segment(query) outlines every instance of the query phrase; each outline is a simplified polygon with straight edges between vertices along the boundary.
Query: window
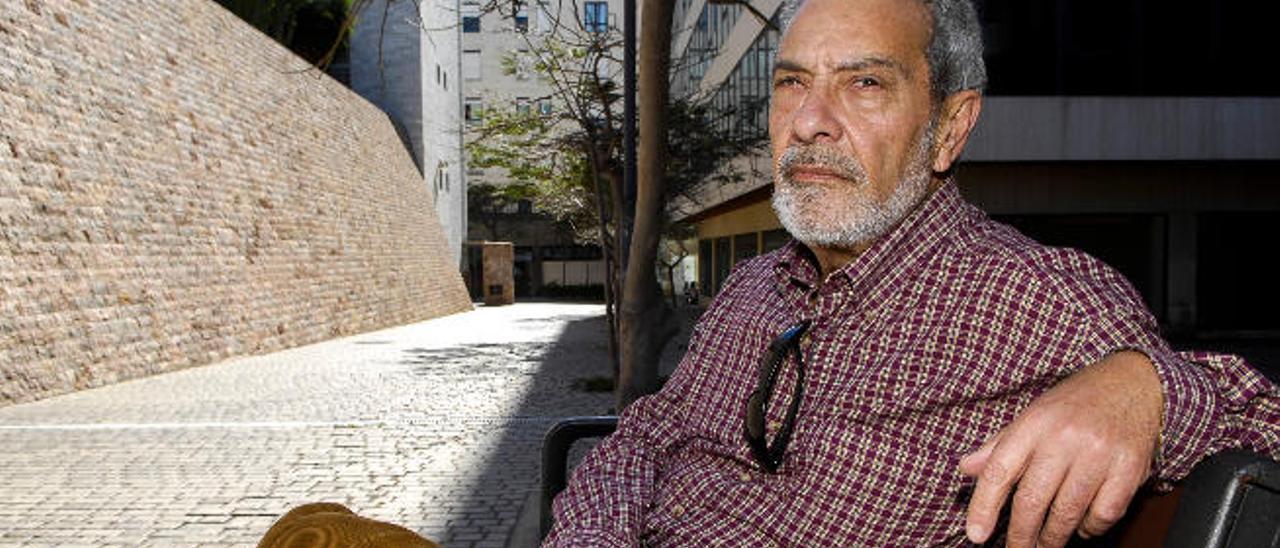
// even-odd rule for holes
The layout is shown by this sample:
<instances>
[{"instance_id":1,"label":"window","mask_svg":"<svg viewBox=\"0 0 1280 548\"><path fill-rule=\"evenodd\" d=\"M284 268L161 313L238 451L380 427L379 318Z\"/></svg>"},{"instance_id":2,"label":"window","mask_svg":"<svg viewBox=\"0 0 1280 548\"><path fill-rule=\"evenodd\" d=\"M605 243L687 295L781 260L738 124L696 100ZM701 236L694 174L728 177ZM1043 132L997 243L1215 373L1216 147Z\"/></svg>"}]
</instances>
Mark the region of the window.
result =
<instances>
[{"instance_id":1,"label":"window","mask_svg":"<svg viewBox=\"0 0 1280 548\"><path fill-rule=\"evenodd\" d=\"M464 118L467 123L476 123L480 121L483 113L483 107L481 99L478 97L467 97L464 102Z\"/></svg>"},{"instance_id":2,"label":"window","mask_svg":"<svg viewBox=\"0 0 1280 548\"><path fill-rule=\"evenodd\" d=\"M523 115L527 115L531 113L531 107L529 98L525 97L516 97L516 108L517 114Z\"/></svg>"},{"instance_id":3,"label":"window","mask_svg":"<svg viewBox=\"0 0 1280 548\"><path fill-rule=\"evenodd\" d=\"M515 14L514 21L514 30L520 33L524 33L528 31L529 21L527 10L523 5L520 5Z\"/></svg>"},{"instance_id":4,"label":"window","mask_svg":"<svg viewBox=\"0 0 1280 548\"><path fill-rule=\"evenodd\" d=\"M589 1L585 3L584 20L584 28L589 32L607 32L608 28L608 6L607 2L597 1Z\"/></svg>"},{"instance_id":5,"label":"window","mask_svg":"<svg viewBox=\"0 0 1280 548\"><path fill-rule=\"evenodd\" d=\"M540 0L538 6L538 32L543 34L551 32L553 25L553 21L549 6L545 0Z\"/></svg>"},{"instance_id":6,"label":"window","mask_svg":"<svg viewBox=\"0 0 1280 548\"><path fill-rule=\"evenodd\" d=\"M481 50L464 50L462 60L465 80L480 80L482 76L481 59Z\"/></svg>"},{"instance_id":7,"label":"window","mask_svg":"<svg viewBox=\"0 0 1280 548\"><path fill-rule=\"evenodd\" d=\"M468 33L481 33L480 10L479 5L473 2L469 2L463 5L462 14L462 20L463 32Z\"/></svg>"},{"instance_id":8,"label":"window","mask_svg":"<svg viewBox=\"0 0 1280 548\"><path fill-rule=\"evenodd\" d=\"M547 116L551 115L553 111L552 102L548 99L542 99L538 101L538 111L540 115Z\"/></svg>"},{"instance_id":9,"label":"window","mask_svg":"<svg viewBox=\"0 0 1280 548\"><path fill-rule=\"evenodd\" d=\"M758 237L756 232L741 234L733 236L733 265L758 255Z\"/></svg>"},{"instance_id":10,"label":"window","mask_svg":"<svg viewBox=\"0 0 1280 548\"><path fill-rule=\"evenodd\" d=\"M519 49L514 54L514 74L517 79L524 80L528 79L532 70L532 58L528 49Z\"/></svg>"}]
</instances>

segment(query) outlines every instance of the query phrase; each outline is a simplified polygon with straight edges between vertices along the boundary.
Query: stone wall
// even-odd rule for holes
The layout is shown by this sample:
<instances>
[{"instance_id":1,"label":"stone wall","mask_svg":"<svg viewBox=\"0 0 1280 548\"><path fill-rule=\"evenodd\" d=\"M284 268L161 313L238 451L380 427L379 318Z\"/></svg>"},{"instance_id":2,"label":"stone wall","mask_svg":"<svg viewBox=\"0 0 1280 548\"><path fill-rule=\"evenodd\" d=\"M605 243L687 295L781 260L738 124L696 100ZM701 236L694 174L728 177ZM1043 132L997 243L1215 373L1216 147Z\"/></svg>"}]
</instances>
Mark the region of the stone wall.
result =
<instances>
[{"instance_id":1,"label":"stone wall","mask_svg":"<svg viewBox=\"0 0 1280 548\"><path fill-rule=\"evenodd\" d=\"M385 114L336 82L306 68L307 64L215 4L205 0L16 0L0 2L0 404L32 399L247 354L260 353L466 310L471 306L434 214L429 189Z\"/></svg>"}]
</instances>

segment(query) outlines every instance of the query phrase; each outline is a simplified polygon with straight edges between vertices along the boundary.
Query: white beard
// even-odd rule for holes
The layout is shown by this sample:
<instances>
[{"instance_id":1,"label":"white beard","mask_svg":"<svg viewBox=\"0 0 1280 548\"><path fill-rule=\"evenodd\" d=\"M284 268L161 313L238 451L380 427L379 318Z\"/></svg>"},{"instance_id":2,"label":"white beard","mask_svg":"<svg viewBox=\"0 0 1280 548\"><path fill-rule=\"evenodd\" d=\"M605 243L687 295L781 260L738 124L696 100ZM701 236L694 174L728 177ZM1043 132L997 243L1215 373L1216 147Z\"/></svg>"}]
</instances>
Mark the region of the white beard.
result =
<instances>
[{"instance_id":1,"label":"white beard","mask_svg":"<svg viewBox=\"0 0 1280 548\"><path fill-rule=\"evenodd\" d=\"M907 172L887 200L881 202L874 196L869 179L861 165L847 154L816 145L790 147L783 155L775 168L775 186L772 205L782 225L795 238L806 245L824 248L851 249L874 240L885 234L910 213L927 196L931 173L929 151L933 135L931 123L922 134L909 160ZM798 183L791 181L788 168L796 163L821 165L839 170L851 181L849 188L833 189L825 185Z\"/></svg>"}]
</instances>

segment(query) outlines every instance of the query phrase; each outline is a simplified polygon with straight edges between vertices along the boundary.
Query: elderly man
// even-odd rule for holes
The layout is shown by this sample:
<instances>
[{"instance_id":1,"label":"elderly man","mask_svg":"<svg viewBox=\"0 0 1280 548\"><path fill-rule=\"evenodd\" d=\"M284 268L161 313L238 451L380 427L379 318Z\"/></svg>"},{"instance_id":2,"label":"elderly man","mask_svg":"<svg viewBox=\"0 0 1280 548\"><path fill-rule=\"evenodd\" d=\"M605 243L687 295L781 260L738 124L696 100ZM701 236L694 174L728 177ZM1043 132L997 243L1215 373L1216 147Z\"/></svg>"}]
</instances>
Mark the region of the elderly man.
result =
<instances>
[{"instance_id":1,"label":"elderly man","mask_svg":"<svg viewBox=\"0 0 1280 548\"><path fill-rule=\"evenodd\" d=\"M1010 546L1062 546L1073 534L1098 535L1116 522L1141 483L1177 481L1203 456L1230 446L1280 454L1280 390L1233 356L1172 353L1134 290L1112 269L1077 251L1044 247L989 219L960 196L950 176L979 114L985 78L977 16L967 0L809 0L797 9L782 39L776 66L769 125L775 173L774 209L796 242L738 266L697 327L689 351L665 389L628 407L616 432L586 458L557 502L549 546L910 546L979 544L1001 533ZM1012 493L1007 523L997 518Z\"/></svg>"}]
</instances>

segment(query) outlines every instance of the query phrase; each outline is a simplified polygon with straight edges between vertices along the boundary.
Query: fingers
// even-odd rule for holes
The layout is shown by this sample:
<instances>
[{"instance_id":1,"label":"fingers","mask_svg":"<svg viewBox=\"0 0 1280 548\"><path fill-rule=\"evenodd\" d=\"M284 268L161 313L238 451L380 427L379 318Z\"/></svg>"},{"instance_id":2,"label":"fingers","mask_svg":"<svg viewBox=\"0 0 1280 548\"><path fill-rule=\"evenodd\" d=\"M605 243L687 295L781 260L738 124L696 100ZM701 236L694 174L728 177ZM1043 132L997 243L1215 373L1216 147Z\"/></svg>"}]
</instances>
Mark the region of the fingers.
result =
<instances>
[{"instance_id":1,"label":"fingers","mask_svg":"<svg viewBox=\"0 0 1280 548\"><path fill-rule=\"evenodd\" d=\"M1063 547L1076 531L1105 479L1107 469L1088 463L1076 462L1070 469L1061 485L1040 531L1038 541L1040 546L1051 548Z\"/></svg>"},{"instance_id":2,"label":"fingers","mask_svg":"<svg viewBox=\"0 0 1280 548\"><path fill-rule=\"evenodd\" d=\"M966 527L966 535L972 543L980 544L986 541L994 528L1001 510L1013 485L1022 475L1027 458L1033 445L1030 439L1017 435L1013 431L1005 430L989 443L994 443L977 477L977 481L968 508Z\"/></svg>"},{"instance_id":3,"label":"fingers","mask_svg":"<svg viewBox=\"0 0 1280 548\"><path fill-rule=\"evenodd\" d=\"M1079 527L1080 534L1086 537L1102 535L1123 517L1129 504L1137 490L1145 480L1149 470L1142 468L1138 473L1139 465L1124 463L1116 467L1122 469L1109 473L1099 489Z\"/></svg>"},{"instance_id":4,"label":"fingers","mask_svg":"<svg viewBox=\"0 0 1280 548\"><path fill-rule=\"evenodd\" d=\"M983 469L992 451L1002 437L1003 430L992 437L980 447L976 450L962 457L959 466L961 473L970 477L976 477Z\"/></svg>"},{"instance_id":5,"label":"fingers","mask_svg":"<svg viewBox=\"0 0 1280 548\"><path fill-rule=\"evenodd\" d=\"M1007 535L1007 547L1012 548L1033 548L1038 537L1047 512L1067 474L1069 462L1058 454L1049 454L1042 453L1033 455L1024 473L1019 481L1013 498ZM1084 513L1085 507L1081 507L1080 514ZM1075 529L1073 524L1069 531Z\"/></svg>"}]
</instances>

